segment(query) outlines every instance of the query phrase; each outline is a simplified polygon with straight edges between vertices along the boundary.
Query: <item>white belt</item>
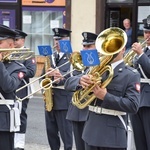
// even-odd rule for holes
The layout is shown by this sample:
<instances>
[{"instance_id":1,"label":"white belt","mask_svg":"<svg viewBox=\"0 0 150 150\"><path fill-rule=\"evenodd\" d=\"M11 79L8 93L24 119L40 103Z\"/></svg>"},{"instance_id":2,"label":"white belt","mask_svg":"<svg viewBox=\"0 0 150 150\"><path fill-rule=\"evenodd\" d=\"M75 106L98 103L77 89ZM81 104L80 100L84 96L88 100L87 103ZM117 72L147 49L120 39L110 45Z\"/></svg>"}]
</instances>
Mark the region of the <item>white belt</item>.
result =
<instances>
[{"instance_id":1,"label":"white belt","mask_svg":"<svg viewBox=\"0 0 150 150\"><path fill-rule=\"evenodd\" d=\"M150 79L141 78L140 81L142 83L149 83L150 85Z\"/></svg>"},{"instance_id":2,"label":"white belt","mask_svg":"<svg viewBox=\"0 0 150 150\"><path fill-rule=\"evenodd\" d=\"M10 100L6 99L8 100L0 100L0 105L13 105L14 104L14 100Z\"/></svg>"},{"instance_id":3,"label":"white belt","mask_svg":"<svg viewBox=\"0 0 150 150\"><path fill-rule=\"evenodd\" d=\"M103 114L117 116L122 115L126 115L126 112L123 112L109 109L101 108L103 107L93 106L89 105L89 110L98 114Z\"/></svg>"},{"instance_id":4,"label":"white belt","mask_svg":"<svg viewBox=\"0 0 150 150\"><path fill-rule=\"evenodd\" d=\"M64 86L54 86L51 88L56 89L64 89Z\"/></svg>"}]
</instances>

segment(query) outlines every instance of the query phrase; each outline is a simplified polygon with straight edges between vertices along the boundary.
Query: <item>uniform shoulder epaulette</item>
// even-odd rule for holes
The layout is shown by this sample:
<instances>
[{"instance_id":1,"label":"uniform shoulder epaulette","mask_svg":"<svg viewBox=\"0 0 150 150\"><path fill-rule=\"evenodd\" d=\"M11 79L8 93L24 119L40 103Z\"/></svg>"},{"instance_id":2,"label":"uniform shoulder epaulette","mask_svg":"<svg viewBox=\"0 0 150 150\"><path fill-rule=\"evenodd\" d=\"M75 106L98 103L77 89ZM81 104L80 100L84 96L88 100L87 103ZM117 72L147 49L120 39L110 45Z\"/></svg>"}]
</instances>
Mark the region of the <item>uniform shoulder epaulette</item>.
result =
<instances>
[{"instance_id":1,"label":"uniform shoulder epaulette","mask_svg":"<svg viewBox=\"0 0 150 150\"><path fill-rule=\"evenodd\" d=\"M130 67L128 67L129 70L135 73L139 72L137 70L137 69Z\"/></svg>"}]
</instances>

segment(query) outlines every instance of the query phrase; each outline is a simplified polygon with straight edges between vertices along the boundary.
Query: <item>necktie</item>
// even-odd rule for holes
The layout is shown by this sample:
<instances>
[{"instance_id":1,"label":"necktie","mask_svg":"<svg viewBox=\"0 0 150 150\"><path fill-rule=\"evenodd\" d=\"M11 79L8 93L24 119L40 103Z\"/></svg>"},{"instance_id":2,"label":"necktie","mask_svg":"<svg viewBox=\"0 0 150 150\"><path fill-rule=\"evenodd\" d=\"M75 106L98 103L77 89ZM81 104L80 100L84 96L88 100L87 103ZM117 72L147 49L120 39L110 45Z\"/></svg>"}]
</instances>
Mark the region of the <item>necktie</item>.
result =
<instances>
[{"instance_id":1,"label":"necktie","mask_svg":"<svg viewBox=\"0 0 150 150\"><path fill-rule=\"evenodd\" d=\"M144 53L146 53L149 49L147 46L144 50Z\"/></svg>"},{"instance_id":2,"label":"necktie","mask_svg":"<svg viewBox=\"0 0 150 150\"><path fill-rule=\"evenodd\" d=\"M59 52L56 56L56 66L58 64L60 56L59 57Z\"/></svg>"}]
</instances>

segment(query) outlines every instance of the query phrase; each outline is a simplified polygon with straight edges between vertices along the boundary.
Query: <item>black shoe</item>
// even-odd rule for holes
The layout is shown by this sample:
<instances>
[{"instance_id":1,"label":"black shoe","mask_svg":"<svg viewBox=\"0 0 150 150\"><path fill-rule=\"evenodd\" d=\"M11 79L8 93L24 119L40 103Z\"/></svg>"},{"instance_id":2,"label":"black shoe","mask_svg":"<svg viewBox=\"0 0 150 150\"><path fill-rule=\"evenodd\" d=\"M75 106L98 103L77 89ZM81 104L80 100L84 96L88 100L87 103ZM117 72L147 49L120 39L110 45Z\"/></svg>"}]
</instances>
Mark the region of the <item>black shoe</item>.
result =
<instances>
[{"instance_id":1,"label":"black shoe","mask_svg":"<svg viewBox=\"0 0 150 150\"><path fill-rule=\"evenodd\" d=\"M13 150L25 150L22 148L16 148Z\"/></svg>"}]
</instances>

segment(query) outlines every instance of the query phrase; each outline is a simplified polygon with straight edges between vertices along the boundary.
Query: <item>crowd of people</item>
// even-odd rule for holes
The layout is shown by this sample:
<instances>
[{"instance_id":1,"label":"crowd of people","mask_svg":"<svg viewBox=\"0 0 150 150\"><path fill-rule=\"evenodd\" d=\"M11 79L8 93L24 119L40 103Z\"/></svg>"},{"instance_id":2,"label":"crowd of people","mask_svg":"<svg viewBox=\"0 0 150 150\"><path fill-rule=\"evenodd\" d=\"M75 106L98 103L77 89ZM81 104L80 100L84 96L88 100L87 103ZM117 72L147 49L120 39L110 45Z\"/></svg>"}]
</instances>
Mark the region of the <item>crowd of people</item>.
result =
<instances>
[{"instance_id":1,"label":"crowd of people","mask_svg":"<svg viewBox=\"0 0 150 150\"><path fill-rule=\"evenodd\" d=\"M51 65L43 68L42 77L45 73L52 81L51 94L53 103L51 110L46 110L46 100L45 103L45 117L47 137L49 144L51 150L59 150L61 145L61 139L64 146L64 150L72 150L73 142L73 135L75 140L75 145L77 150L132 150L128 144L128 128L127 128L130 118L132 127L136 150L150 150L149 140L150 142L150 121L149 117L150 105L149 99L150 83L150 56L150 15L145 19L143 21L143 29L144 39L146 43L145 47L138 42L132 43L132 27L129 19L122 20L127 36L127 42L113 58L107 65L110 67L113 72L113 76L107 86L101 86L108 76L107 71L101 75L98 82L94 82L95 68L88 66L81 70L74 70L74 67L71 63L70 58L72 55L68 53L62 53L60 49L59 40L70 40L71 33L72 31L62 28L52 28L55 51L52 55L48 56ZM0 85L0 150L25 150L25 135L27 127L27 109L29 98L28 98L19 103L18 98L23 98L30 93L30 87L29 87L17 92L17 89L29 83L29 79L35 76L36 70L36 62L34 56L26 60L11 60L11 56L14 56L15 54L8 55L9 52L4 50L5 49L25 48L25 39L27 35L25 32L17 29L11 29L4 25L0 25L0 78L1 76ZM96 50L96 42L98 35L94 33L86 31L81 34L83 38L82 43L82 50ZM74 95L75 92L80 91L79 98L84 90L89 92L89 95L82 101L85 101L89 98L94 97L92 102L88 105L81 109L73 103ZM136 55L133 60L133 66L126 65L124 62L124 57L128 52L130 48ZM92 84L93 86L90 90L90 92L88 91Z\"/></svg>"}]
</instances>

